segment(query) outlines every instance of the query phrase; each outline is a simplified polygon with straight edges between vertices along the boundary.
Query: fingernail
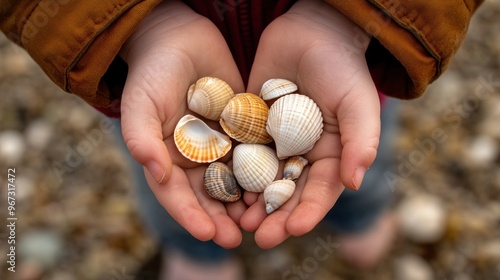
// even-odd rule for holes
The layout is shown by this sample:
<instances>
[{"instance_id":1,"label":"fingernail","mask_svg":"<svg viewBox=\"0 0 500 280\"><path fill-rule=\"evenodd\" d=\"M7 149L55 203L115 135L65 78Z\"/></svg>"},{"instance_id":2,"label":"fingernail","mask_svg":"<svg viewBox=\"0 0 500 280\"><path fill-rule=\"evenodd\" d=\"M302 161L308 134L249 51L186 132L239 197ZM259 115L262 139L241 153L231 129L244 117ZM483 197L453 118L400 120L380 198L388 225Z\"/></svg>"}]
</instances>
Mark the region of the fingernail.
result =
<instances>
[{"instance_id":1,"label":"fingernail","mask_svg":"<svg viewBox=\"0 0 500 280\"><path fill-rule=\"evenodd\" d=\"M364 176L366 172L366 168L360 166L356 168L353 178L353 184L356 190L358 190L360 187L362 183Z\"/></svg>"},{"instance_id":2,"label":"fingernail","mask_svg":"<svg viewBox=\"0 0 500 280\"><path fill-rule=\"evenodd\" d=\"M150 173L158 184L161 184L164 179L166 172L165 168L162 168L162 166L156 162L154 161L150 161L145 164L146 169L150 172Z\"/></svg>"}]
</instances>

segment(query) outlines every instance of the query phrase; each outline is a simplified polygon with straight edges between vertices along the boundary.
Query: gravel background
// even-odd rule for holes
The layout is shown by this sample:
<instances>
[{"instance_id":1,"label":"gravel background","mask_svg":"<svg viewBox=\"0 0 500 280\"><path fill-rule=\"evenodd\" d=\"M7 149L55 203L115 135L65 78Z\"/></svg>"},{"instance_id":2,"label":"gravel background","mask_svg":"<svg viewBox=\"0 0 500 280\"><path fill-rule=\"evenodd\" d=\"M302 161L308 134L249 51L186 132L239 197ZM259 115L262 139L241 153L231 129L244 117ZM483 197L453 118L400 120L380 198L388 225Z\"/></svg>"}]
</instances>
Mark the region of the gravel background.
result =
<instances>
[{"instance_id":1,"label":"gravel background","mask_svg":"<svg viewBox=\"0 0 500 280\"><path fill-rule=\"evenodd\" d=\"M274 249L266 251L258 249L248 234L238 252L246 265L248 279L282 279L284 273L294 266L304 267L308 279L500 279L500 81L500 0L487 0L473 20L467 39L454 58L447 72L430 87L424 97L414 101L401 102L398 113L401 126L397 139L396 171L388 175L397 197L394 208L401 216L402 230L389 257L374 271L365 273L354 270L341 261L333 250L326 261L315 260L313 250L331 235L321 227L305 237L291 239ZM7 225L7 168L16 167L16 273L7 272L8 232L5 225L0 227L0 279L48 279L53 280L92 279L146 279L137 272L146 264L154 265L158 249L156 242L144 229L138 217L123 156L113 143L112 131L108 131L106 119L78 99L63 92L52 84L25 52L7 41L2 35L0 39L0 162L1 201L0 220ZM154 271L148 268L147 273L152 276Z\"/></svg>"}]
</instances>

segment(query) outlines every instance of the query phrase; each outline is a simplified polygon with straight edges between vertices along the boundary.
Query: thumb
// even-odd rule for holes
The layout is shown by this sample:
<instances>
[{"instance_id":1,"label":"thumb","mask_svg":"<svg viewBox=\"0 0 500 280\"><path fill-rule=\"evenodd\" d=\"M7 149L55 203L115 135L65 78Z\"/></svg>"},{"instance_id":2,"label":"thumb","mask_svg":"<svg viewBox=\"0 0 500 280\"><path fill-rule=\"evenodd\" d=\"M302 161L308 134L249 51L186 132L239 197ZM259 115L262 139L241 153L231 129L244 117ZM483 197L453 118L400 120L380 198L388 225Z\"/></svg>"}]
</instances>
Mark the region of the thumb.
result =
<instances>
[{"instance_id":1,"label":"thumb","mask_svg":"<svg viewBox=\"0 0 500 280\"><path fill-rule=\"evenodd\" d=\"M346 96L339 106L338 113L339 126L341 135L342 151L340 169L342 182L347 188L356 190L359 189L366 171L373 162L376 156L380 135L380 101L375 87L370 77L360 78L360 81Z\"/></svg>"},{"instance_id":2,"label":"thumb","mask_svg":"<svg viewBox=\"0 0 500 280\"><path fill-rule=\"evenodd\" d=\"M131 82L129 77L125 86L122 98L121 113L121 117L122 131L125 142L133 158L147 169L156 182L160 184L169 180L172 168L172 161L163 140L162 123L155 105L143 88Z\"/></svg>"}]
</instances>

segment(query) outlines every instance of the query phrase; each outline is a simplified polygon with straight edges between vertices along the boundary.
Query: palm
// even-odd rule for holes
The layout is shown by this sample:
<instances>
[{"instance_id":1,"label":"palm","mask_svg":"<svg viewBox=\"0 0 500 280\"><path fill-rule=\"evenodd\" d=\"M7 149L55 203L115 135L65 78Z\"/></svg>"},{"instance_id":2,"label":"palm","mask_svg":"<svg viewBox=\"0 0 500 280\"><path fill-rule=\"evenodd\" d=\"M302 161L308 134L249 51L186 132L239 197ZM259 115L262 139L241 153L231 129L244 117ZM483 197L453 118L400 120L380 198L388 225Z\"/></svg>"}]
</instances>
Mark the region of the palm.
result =
<instances>
[{"instance_id":1,"label":"palm","mask_svg":"<svg viewBox=\"0 0 500 280\"><path fill-rule=\"evenodd\" d=\"M358 54L346 53L345 44L352 44L354 25L347 25L344 18L324 3L298 2L288 13L277 19L268 27L262 36L250 79L249 91L258 91L261 84L268 78L284 78L297 82L299 91L315 100L322 112L324 120L324 130L320 139L306 157L311 164L298 181L296 191L291 199L281 208L269 216L264 213L263 196L247 195L246 202L252 205L242 217L241 224L247 230L256 231L255 239L261 247L272 247L280 243L290 235L301 235L311 230L328 212L344 189L344 185L351 188L359 187L353 182L352 175L357 166L369 166L375 157L378 140L378 120L372 116L378 117L379 105L377 96L364 59L364 51L369 40L358 50ZM363 143L358 146L360 134L364 136ZM317 8L321 13L307 14ZM366 155L355 155L363 152Z\"/></svg>"},{"instance_id":2,"label":"palm","mask_svg":"<svg viewBox=\"0 0 500 280\"><path fill-rule=\"evenodd\" d=\"M241 234L237 224L233 221L238 221L237 213L244 211L245 205L241 202L227 206L232 211L226 211L225 205L208 197L203 188L202 178L206 165L192 162L182 156L176 148L173 139L173 131L179 119L186 114L191 113L187 108L186 93L190 84L203 76L215 76L227 81L236 91L242 91L243 84L235 64L224 40L214 25L179 2L166 2L159 5L128 41L121 54L129 64L129 72L122 100L122 125L124 138L133 157L147 168L146 177L151 188L159 201L172 216L195 237L202 240L212 239L223 247L235 247L241 242ZM150 163L155 162L156 166Z\"/></svg>"}]
</instances>

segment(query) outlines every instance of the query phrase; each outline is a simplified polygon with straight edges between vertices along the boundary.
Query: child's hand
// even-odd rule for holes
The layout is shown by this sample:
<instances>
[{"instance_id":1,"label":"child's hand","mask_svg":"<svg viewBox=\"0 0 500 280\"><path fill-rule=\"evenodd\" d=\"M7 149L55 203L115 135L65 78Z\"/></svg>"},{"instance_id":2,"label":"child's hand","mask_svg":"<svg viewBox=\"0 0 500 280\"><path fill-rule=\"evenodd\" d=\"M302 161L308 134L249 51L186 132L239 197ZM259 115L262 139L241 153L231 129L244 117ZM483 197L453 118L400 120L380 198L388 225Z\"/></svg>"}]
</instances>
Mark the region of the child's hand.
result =
<instances>
[{"instance_id":1,"label":"child's hand","mask_svg":"<svg viewBox=\"0 0 500 280\"><path fill-rule=\"evenodd\" d=\"M246 211L241 220L242 228L255 232L255 240L262 248L270 248L282 242L290 235L299 236L311 231L333 206L345 186L352 189L359 188L364 172L374 160L379 139L380 127L380 107L378 95L367 66L364 54L370 40L370 36L329 5L320 0L308 1L303 0L297 2L288 12L271 23L264 32L260 40L249 83L249 92L259 92L262 83L270 78L285 78L297 83L301 93L310 96L319 106L323 114L324 122L324 131L320 139L306 157L312 165L299 179L295 194L284 206L267 217L262 195L245 194L245 201L252 206Z\"/></svg>"},{"instance_id":2,"label":"child's hand","mask_svg":"<svg viewBox=\"0 0 500 280\"><path fill-rule=\"evenodd\" d=\"M122 99L122 126L124 139L133 157L145 167L148 183L159 201L171 215L178 222L195 237L201 240L212 239L223 247L236 247L241 241L241 232L237 224L239 216L247 209L242 201L230 204L228 212L223 204L210 198L203 187L203 174L207 165L196 164L186 159L177 151L173 139L173 132L178 120L188 113L186 95L188 87L199 78L206 76L216 76L229 83L235 92L243 92L244 86L238 70L224 39L216 27L207 19L197 14L179 1L165 1L157 7L140 25L123 47L120 54L129 65L129 71Z\"/></svg>"}]
</instances>

